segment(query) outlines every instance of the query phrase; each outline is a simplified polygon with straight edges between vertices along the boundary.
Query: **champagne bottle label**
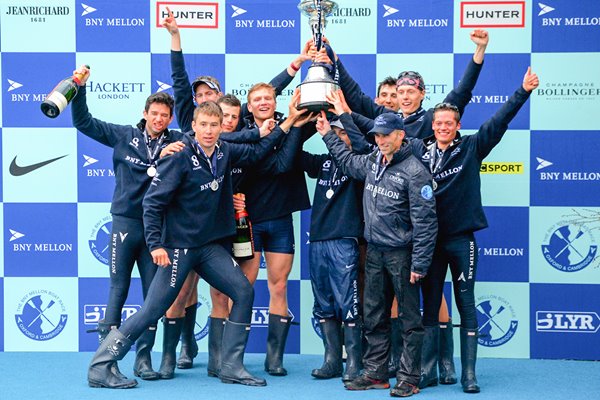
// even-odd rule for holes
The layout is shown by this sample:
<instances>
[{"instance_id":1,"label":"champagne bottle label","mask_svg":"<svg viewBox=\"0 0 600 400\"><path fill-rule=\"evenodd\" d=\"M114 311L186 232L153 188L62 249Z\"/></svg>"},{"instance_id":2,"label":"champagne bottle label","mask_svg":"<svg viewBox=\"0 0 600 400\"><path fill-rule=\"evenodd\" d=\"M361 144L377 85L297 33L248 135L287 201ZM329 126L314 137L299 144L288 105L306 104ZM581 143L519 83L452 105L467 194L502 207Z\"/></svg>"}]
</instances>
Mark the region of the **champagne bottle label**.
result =
<instances>
[{"instance_id":1,"label":"champagne bottle label","mask_svg":"<svg viewBox=\"0 0 600 400\"><path fill-rule=\"evenodd\" d=\"M252 242L246 242L244 243L233 243L233 248L234 256L237 257L246 257L253 256L252 246Z\"/></svg>"},{"instance_id":2,"label":"champagne bottle label","mask_svg":"<svg viewBox=\"0 0 600 400\"><path fill-rule=\"evenodd\" d=\"M68 103L68 101L66 97L61 93L57 91L53 91L46 99L51 102L55 104L58 108L60 114L67 107Z\"/></svg>"}]
</instances>

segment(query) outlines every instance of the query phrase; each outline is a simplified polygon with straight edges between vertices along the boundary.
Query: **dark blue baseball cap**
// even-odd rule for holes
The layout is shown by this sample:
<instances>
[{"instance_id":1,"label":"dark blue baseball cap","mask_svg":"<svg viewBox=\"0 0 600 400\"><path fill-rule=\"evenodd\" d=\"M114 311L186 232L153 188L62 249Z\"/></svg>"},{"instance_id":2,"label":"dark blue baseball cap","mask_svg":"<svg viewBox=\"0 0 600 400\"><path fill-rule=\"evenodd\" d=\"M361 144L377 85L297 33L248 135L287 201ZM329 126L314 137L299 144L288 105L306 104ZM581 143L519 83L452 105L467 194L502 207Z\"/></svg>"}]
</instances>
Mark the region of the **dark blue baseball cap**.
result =
<instances>
[{"instance_id":1,"label":"dark blue baseball cap","mask_svg":"<svg viewBox=\"0 0 600 400\"><path fill-rule=\"evenodd\" d=\"M377 116L374 121L374 126L369 132L369 134L378 134L376 133L387 135L391 133L396 130L404 130L404 126L402 118L399 114L393 113L384 113Z\"/></svg>"}]
</instances>

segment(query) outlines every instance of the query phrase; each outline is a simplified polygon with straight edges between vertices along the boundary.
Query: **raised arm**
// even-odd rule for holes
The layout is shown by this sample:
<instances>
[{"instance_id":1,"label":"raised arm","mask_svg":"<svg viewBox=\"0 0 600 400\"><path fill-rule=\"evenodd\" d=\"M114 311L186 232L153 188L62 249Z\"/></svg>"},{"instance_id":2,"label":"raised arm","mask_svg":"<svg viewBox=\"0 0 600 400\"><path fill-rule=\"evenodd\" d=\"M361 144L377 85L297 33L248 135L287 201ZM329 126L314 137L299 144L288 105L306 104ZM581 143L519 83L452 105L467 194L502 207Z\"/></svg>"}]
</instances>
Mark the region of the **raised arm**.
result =
<instances>
[{"instance_id":1,"label":"raised arm","mask_svg":"<svg viewBox=\"0 0 600 400\"><path fill-rule=\"evenodd\" d=\"M531 72L531 67L528 67L522 84L513 94L490 119L483 123L478 132L474 135L477 145L477 154L482 161L500 141L508 128L509 124L527 100L533 90L539 86L539 80L537 75Z\"/></svg>"},{"instance_id":2,"label":"raised arm","mask_svg":"<svg viewBox=\"0 0 600 400\"><path fill-rule=\"evenodd\" d=\"M335 92L330 93L327 97L328 102L333 105L333 109L329 109L337 115L345 130L352 144L352 151L357 154L370 154L375 148L366 140L365 136L355 124L350 114L351 111L345 100L344 93L340 90Z\"/></svg>"},{"instance_id":3,"label":"raised arm","mask_svg":"<svg viewBox=\"0 0 600 400\"><path fill-rule=\"evenodd\" d=\"M470 35L471 40L477 45L472 58L468 64L461 79L457 85L446 97L444 101L456 105L459 109L460 114L462 115L466 106L468 105L472 97L472 92L477 82L483 63L484 56L489 40L488 32L484 30L473 30Z\"/></svg>"},{"instance_id":4,"label":"raised arm","mask_svg":"<svg viewBox=\"0 0 600 400\"><path fill-rule=\"evenodd\" d=\"M162 21L162 25L168 31L171 36L171 52L170 56L171 66L171 75L173 82L173 86L175 102L175 112L180 129L184 132L190 131L192 128L191 124L193 119L194 105L189 77L186 70L182 51L180 34L177 23L171 11L167 8L169 16Z\"/></svg>"},{"instance_id":5,"label":"raised arm","mask_svg":"<svg viewBox=\"0 0 600 400\"><path fill-rule=\"evenodd\" d=\"M353 154L343 141L332 131L324 111L322 111L316 126L317 130L321 135L327 147L335 162L342 170L345 174L355 179L365 181L367 174L368 159L371 155L359 155Z\"/></svg>"},{"instance_id":6,"label":"raised arm","mask_svg":"<svg viewBox=\"0 0 600 400\"><path fill-rule=\"evenodd\" d=\"M73 100L71 105L72 123L75 128L87 136L109 147L114 147L118 140L129 127L108 123L92 117L87 106L86 95L86 88L85 84L90 75L90 70L84 66L80 66L75 72L81 73L82 77L81 81L81 85L76 96Z\"/></svg>"},{"instance_id":7,"label":"raised arm","mask_svg":"<svg viewBox=\"0 0 600 400\"><path fill-rule=\"evenodd\" d=\"M372 98L365 94L357 83L350 75L341 61L338 59L337 65L339 73L339 84L346 98L347 103L352 110L372 119L385 112L393 112L393 111L383 106L377 105Z\"/></svg>"}]
</instances>

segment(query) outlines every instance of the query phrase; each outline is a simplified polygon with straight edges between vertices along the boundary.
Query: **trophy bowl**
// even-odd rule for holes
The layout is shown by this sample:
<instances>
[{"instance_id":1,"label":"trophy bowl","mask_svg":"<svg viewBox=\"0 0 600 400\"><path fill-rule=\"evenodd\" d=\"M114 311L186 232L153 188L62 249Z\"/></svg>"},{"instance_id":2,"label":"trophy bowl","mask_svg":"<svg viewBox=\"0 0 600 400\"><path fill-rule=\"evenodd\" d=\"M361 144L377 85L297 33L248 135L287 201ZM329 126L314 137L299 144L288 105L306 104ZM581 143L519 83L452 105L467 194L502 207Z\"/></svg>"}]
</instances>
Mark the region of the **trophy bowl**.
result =
<instances>
[{"instance_id":1,"label":"trophy bowl","mask_svg":"<svg viewBox=\"0 0 600 400\"><path fill-rule=\"evenodd\" d=\"M298 87L300 90L300 101L298 105L298 109L307 109L311 112L319 112L323 110L327 111L332 105L326 101L326 96L332 91L338 90L339 86L331 76L326 65L314 62L309 68L307 75L303 82ZM322 43L323 30L326 24L326 17L330 15L337 10L338 6L334 1L328 0L302 0L298 5L298 9L305 15L309 17L309 24L311 28L315 44L319 50Z\"/></svg>"},{"instance_id":2,"label":"trophy bowl","mask_svg":"<svg viewBox=\"0 0 600 400\"><path fill-rule=\"evenodd\" d=\"M326 96L333 91L337 91L339 88L338 84L330 77L328 72L324 67L317 65L312 65L308 70L307 76L303 82L298 86L300 89L300 100L298 105L298 109L308 109L309 112L319 112L323 110L327 111L332 105L326 100Z\"/></svg>"}]
</instances>

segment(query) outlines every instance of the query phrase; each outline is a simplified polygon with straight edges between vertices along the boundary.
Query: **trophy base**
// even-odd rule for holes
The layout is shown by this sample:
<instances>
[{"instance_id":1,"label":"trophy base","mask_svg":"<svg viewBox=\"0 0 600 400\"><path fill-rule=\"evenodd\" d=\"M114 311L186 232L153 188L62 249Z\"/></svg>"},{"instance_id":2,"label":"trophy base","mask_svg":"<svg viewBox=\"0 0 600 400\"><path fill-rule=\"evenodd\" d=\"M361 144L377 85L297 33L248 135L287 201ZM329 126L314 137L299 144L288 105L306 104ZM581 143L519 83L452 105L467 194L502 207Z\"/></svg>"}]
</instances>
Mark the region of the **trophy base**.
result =
<instances>
[{"instance_id":1,"label":"trophy base","mask_svg":"<svg viewBox=\"0 0 600 400\"><path fill-rule=\"evenodd\" d=\"M327 112L332 106L331 104L326 101L314 101L310 102L307 102L298 104L297 109L301 110L302 109L306 109L310 112L314 112L318 113L322 110L326 111Z\"/></svg>"}]
</instances>

